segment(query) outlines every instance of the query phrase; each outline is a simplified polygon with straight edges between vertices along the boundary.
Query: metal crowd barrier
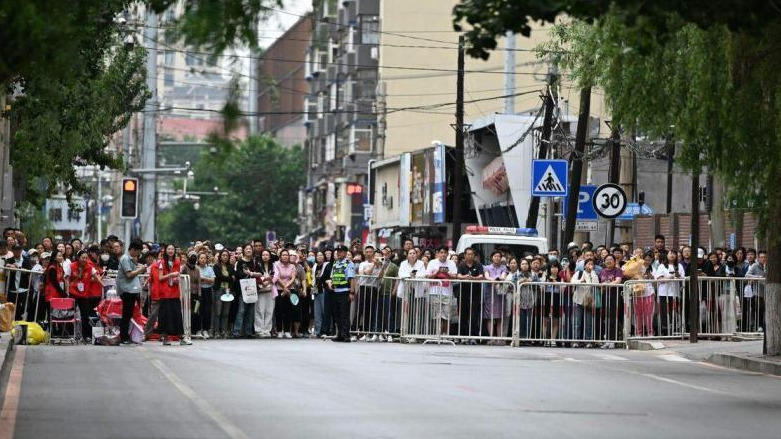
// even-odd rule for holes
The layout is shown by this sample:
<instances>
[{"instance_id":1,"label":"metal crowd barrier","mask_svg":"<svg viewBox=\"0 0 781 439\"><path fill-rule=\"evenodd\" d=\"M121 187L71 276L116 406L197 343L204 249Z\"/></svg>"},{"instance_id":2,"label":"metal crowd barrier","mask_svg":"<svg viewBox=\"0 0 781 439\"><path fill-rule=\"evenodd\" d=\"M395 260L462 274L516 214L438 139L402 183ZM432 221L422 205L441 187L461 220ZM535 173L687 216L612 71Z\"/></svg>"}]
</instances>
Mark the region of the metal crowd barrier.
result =
<instances>
[{"instance_id":1,"label":"metal crowd barrier","mask_svg":"<svg viewBox=\"0 0 781 439\"><path fill-rule=\"evenodd\" d=\"M698 332L701 337L730 337L736 335L759 335L763 329L764 315L764 279L758 278L712 277L698 277L699 295L698 299L699 313ZM680 279L632 280L624 284L625 301L628 307L627 314L630 318L625 325L625 338L687 338L692 324L689 320L688 311L691 278Z\"/></svg>"},{"instance_id":2,"label":"metal crowd barrier","mask_svg":"<svg viewBox=\"0 0 781 439\"><path fill-rule=\"evenodd\" d=\"M356 286L355 300L351 303L350 333L359 337L400 337L402 300L396 294L400 279L396 277L387 277L379 278L375 276L359 275L355 278Z\"/></svg>"},{"instance_id":3,"label":"metal crowd barrier","mask_svg":"<svg viewBox=\"0 0 781 439\"><path fill-rule=\"evenodd\" d=\"M46 314L45 307L46 303L43 294L43 272L25 269L5 267L0 270L0 281L4 283L2 290L0 300L4 303L9 302L14 303L15 311L15 320L20 321L38 322L39 317L44 318Z\"/></svg>"},{"instance_id":4,"label":"metal crowd barrier","mask_svg":"<svg viewBox=\"0 0 781 439\"><path fill-rule=\"evenodd\" d=\"M622 291L624 286L613 284L544 282L522 282L518 284L519 297L518 330L518 339L522 344L535 343L566 343L572 346L604 344L608 343L615 344L624 344L625 309Z\"/></svg>"},{"instance_id":5,"label":"metal crowd barrier","mask_svg":"<svg viewBox=\"0 0 781 439\"><path fill-rule=\"evenodd\" d=\"M408 278L402 280L401 287L403 297L402 306L401 337L407 341L421 341L425 343L461 342L474 344L483 341L493 344L506 344L515 340L517 327L514 323L514 305L517 301L517 289L515 284L509 281L469 280L449 280Z\"/></svg>"}]
</instances>

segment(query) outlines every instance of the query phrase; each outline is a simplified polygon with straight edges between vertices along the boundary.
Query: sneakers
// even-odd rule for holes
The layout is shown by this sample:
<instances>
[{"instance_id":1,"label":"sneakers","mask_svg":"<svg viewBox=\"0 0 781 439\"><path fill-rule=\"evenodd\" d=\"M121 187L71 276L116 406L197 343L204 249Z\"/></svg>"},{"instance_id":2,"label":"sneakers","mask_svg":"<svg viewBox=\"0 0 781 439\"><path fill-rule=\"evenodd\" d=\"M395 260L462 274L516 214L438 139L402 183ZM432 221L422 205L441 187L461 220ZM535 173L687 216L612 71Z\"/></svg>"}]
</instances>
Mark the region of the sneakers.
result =
<instances>
[{"instance_id":1,"label":"sneakers","mask_svg":"<svg viewBox=\"0 0 781 439\"><path fill-rule=\"evenodd\" d=\"M373 335L366 341L372 342L376 342L378 339L377 335Z\"/></svg>"},{"instance_id":2,"label":"sneakers","mask_svg":"<svg viewBox=\"0 0 781 439\"><path fill-rule=\"evenodd\" d=\"M165 346L171 346L171 343L169 339L165 337L161 337L162 345Z\"/></svg>"},{"instance_id":3,"label":"sneakers","mask_svg":"<svg viewBox=\"0 0 781 439\"><path fill-rule=\"evenodd\" d=\"M580 344L576 342L575 342L571 344L571 348L579 348L580 346Z\"/></svg>"},{"instance_id":4,"label":"sneakers","mask_svg":"<svg viewBox=\"0 0 781 439\"><path fill-rule=\"evenodd\" d=\"M586 349L590 349L594 347L592 343L587 343L585 346Z\"/></svg>"},{"instance_id":5,"label":"sneakers","mask_svg":"<svg viewBox=\"0 0 781 439\"><path fill-rule=\"evenodd\" d=\"M349 338L350 342L356 342L358 340L357 337L358 336L352 336ZM365 341L365 337L366 336L362 337Z\"/></svg>"},{"instance_id":6,"label":"sneakers","mask_svg":"<svg viewBox=\"0 0 781 439\"><path fill-rule=\"evenodd\" d=\"M615 344L611 342L607 343L606 343L601 346L601 349L613 349L615 348Z\"/></svg>"},{"instance_id":7,"label":"sneakers","mask_svg":"<svg viewBox=\"0 0 781 439\"><path fill-rule=\"evenodd\" d=\"M392 343L393 341L393 337L389 335L388 335L386 340L388 343Z\"/></svg>"},{"instance_id":8,"label":"sneakers","mask_svg":"<svg viewBox=\"0 0 781 439\"><path fill-rule=\"evenodd\" d=\"M287 339L291 339L293 338L291 334L292 333L287 332L284 332L284 333L283 337Z\"/></svg>"},{"instance_id":9,"label":"sneakers","mask_svg":"<svg viewBox=\"0 0 781 439\"><path fill-rule=\"evenodd\" d=\"M368 336L366 335L362 335L364 336L360 337L359 341L364 342L368 340Z\"/></svg>"},{"instance_id":10,"label":"sneakers","mask_svg":"<svg viewBox=\"0 0 781 439\"><path fill-rule=\"evenodd\" d=\"M284 337L284 333L280 332L281 333L278 333L276 338L279 339L283 339Z\"/></svg>"},{"instance_id":11,"label":"sneakers","mask_svg":"<svg viewBox=\"0 0 781 439\"><path fill-rule=\"evenodd\" d=\"M206 339L204 340L211 338L208 333L207 331L201 331L201 336L202 334L203 339Z\"/></svg>"},{"instance_id":12,"label":"sneakers","mask_svg":"<svg viewBox=\"0 0 781 439\"><path fill-rule=\"evenodd\" d=\"M192 342L189 337L185 337L180 340L180 345L185 346L193 345L192 344Z\"/></svg>"}]
</instances>

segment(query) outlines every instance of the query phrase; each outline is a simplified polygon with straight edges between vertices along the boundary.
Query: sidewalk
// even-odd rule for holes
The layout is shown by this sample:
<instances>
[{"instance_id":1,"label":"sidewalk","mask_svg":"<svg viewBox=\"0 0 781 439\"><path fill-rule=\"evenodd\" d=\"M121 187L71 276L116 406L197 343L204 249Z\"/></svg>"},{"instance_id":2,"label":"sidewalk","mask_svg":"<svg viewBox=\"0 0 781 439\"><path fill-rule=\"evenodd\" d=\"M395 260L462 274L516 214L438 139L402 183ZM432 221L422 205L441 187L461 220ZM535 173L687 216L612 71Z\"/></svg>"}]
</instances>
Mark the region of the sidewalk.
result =
<instances>
[{"instance_id":1,"label":"sidewalk","mask_svg":"<svg viewBox=\"0 0 781 439\"><path fill-rule=\"evenodd\" d=\"M666 349L674 351L684 357L692 360L703 361L726 367L773 375L781 376L781 356L769 357L762 355L762 341L746 341L742 342L702 340L695 344L691 344L687 341L675 340L664 340Z\"/></svg>"},{"instance_id":2,"label":"sidewalk","mask_svg":"<svg viewBox=\"0 0 781 439\"><path fill-rule=\"evenodd\" d=\"M13 357L12 353L11 332L0 333L0 396L4 395L4 386L10 372ZM2 401L1 397L0 401Z\"/></svg>"}]
</instances>

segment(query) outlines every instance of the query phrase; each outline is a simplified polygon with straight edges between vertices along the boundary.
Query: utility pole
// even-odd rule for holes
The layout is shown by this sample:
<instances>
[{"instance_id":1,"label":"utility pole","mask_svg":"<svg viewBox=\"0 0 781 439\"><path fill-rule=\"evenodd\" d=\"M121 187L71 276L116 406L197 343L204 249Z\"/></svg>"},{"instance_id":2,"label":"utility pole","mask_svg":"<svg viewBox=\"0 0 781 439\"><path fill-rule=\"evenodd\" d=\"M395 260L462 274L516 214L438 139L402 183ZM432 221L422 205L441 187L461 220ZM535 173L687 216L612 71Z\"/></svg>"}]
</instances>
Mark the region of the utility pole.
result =
<instances>
[{"instance_id":1,"label":"utility pole","mask_svg":"<svg viewBox=\"0 0 781 439\"><path fill-rule=\"evenodd\" d=\"M551 92L554 89L558 76L555 70L549 69L546 95L544 97L544 115L542 133L539 148L538 159L547 159L552 131L552 119L555 108L554 103L554 97ZM530 228L536 228L537 225L540 201L540 197L532 197L531 199L525 227ZM551 216L553 212L549 202L547 215ZM549 244L551 238L549 235Z\"/></svg>"},{"instance_id":2,"label":"utility pole","mask_svg":"<svg viewBox=\"0 0 781 439\"><path fill-rule=\"evenodd\" d=\"M621 162L621 148L620 137L618 127L613 127L610 141L611 145L611 158L609 176L609 183L615 184L619 184L620 180ZM608 228L606 236L606 246L610 247L614 243L615 229L615 220L611 219L608 223Z\"/></svg>"},{"instance_id":3,"label":"utility pole","mask_svg":"<svg viewBox=\"0 0 781 439\"><path fill-rule=\"evenodd\" d=\"M511 31L507 31L506 36L507 40L504 61L504 68L505 72L504 77L504 89L505 93L504 104L504 114L515 114L514 110L515 96L513 96L515 89L515 73L516 55L515 51L516 47L516 41L515 34Z\"/></svg>"},{"instance_id":4,"label":"utility pole","mask_svg":"<svg viewBox=\"0 0 781 439\"><path fill-rule=\"evenodd\" d=\"M252 24L252 31L256 34L255 44L250 47L249 73L248 96L249 134L253 136L257 135L259 130L258 109L258 91L257 74L258 76L257 67L258 63L257 38L258 25L257 20L254 20Z\"/></svg>"},{"instance_id":5,"label":"utility pole","mask_svg":"<svg viewBox=\"0 0 781 439\"><path fill-rule=\"evenodd\" d=\"M586 138L588 133L588 127L590 107L591 86L582 88L580 98L580 108L575 143L575 148L570 160L571 172L569 194L567 208L567 215L564 235L562 241L562 254L566 254L566 247L568 243L573 241L574 237L577 208L581 183L585 149Z\"/></svg>"},{"instance_id":6,"label":"utility pole","mask_svg":"<svg viewBox=\"0 0 781 439\"><path fill-rule=\"evenodd\" d=\"M700 189L699 183L700 169L699 160L695 165L692 172L691 191L691 236L692 264L690 268L689 295L688 305L689 307L689 323L690 343L697 343L698 339L699 323L699 295L698 270L699 226L699 217Z\"/></svg>"},{"instance_id":7,"label":"utility pole","mask_svg":"<svg viewBox=\"0 0 781 439\"><path fill-rule=\"evenodd\" d=\"M386 132L387 123L386 120L387 105L386 98L386 83L382 81L378 83L376 88L377 108L377 131L375 148L374 153L374 157L384 157Z\"/></svg>"},{"instance_id":8,"label":"utility pole","mask_svg":"<svg viewBox=\"0 0 781 439\"><path fill-rule=\"evenodd\" d=\"M156 113L158 104L157 97L157 51L156 47L158 18L155 12L151 8L147 8L146 15L146 27L144 31L147 47L147 86L151 95L150 99L146 102L144 110L143 142L141 167L151 169L156 167ZM141 201L139 210L141 226L141 238L145 241L155 241L156 201L156 175L152 173L146 173L141 176L143 183L141 187Z\"/></svg>"},{"instance_id":9,"label":"utility pole","mask_svg":"<svg viewBox=\"0 0 781 439\"><path fill-rule=\"evenodd\" d=\"M452 195L453 199L452 220L452 247L456 246L461 235L462 203L464 159L464 139L463 139L464 117L464 36L460 34L458 44L457 77L456 114L455 112L456 121L455 128L456 132L455 145L455 168L453 174L453 190Z\"/></svg>"},{"instance_id":10,"label":"utility pole","mask_svg":"<svg viewBox=\"0 0 781 439\"><path fill-rule=\"evenodd\" d=\"M673 181L673 167L675 151L676 147L671 135L668 135L666 140L667 160L667 177L666 200L666 212L668 215L672 213L672 203Z\"/></svg>"}]
</instances>

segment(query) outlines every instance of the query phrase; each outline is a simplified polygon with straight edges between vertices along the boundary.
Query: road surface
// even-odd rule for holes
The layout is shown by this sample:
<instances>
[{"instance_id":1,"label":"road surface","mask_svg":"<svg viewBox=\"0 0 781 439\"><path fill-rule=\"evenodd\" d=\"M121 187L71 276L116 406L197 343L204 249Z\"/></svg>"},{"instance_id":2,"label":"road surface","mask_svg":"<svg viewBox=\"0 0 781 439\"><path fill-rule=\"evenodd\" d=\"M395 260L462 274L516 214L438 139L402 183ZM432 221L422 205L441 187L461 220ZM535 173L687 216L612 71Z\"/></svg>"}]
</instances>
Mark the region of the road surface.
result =
<instances>
[{"instance_id":1,"label":"road surface","mask_svg":"<svg viewBox=\"0 0 781 439\"><path fill-rule=\"evenodd\" d=\"M139 347L51 346L18 347L14 372L21 372L17 414L8 437L8 421L0 426L0 438L37 439L49 437L78 438L302 438L593 438L779 438L781 434L781 379L711 366L670 352L469 346L433 346L368 343L339 344L317 340L222 340L197 342L191 347L163 347L151 342Z\"/></svg>"}]
</instances>

